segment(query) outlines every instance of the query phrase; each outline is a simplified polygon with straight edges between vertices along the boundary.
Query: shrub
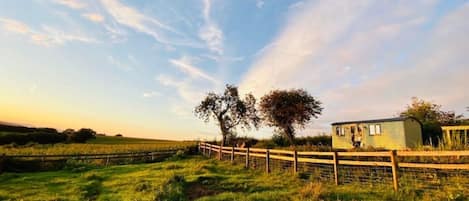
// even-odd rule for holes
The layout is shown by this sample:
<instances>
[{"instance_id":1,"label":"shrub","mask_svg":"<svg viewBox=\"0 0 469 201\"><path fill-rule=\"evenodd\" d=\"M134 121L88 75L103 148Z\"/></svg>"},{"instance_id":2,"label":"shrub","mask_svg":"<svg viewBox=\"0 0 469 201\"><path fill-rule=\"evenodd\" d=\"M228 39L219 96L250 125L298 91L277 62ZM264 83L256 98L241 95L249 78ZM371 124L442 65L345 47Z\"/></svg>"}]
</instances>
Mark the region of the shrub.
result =
<instances>
[{"instance_id":1,"label":"shrub","mask_svg":"<svg viewBox=\"0 0 469 201\"><path fill-rule=\"evenodd\" d=\"M70 141L72 142L81 143L85 143L87 140L92 139L96 137L96 133L94 130L87 128L83 128L78 131L73 133L70 137Z\"/></svg>"},{"instance_id":2,"label":"shrub","mask_svg":"<svg viewBox=\"0 0 469 201\"><path fill-rule=\"evenodd\" d=\"M66 141L67 137L65 134L59 133L53 133L41 131L35 131L37 132L27 133L10 133L2 135L0 135L0 145L14 143L20 145L24 145L29 143L50 144L62 142Z\"/></svg>"}]
</instances>

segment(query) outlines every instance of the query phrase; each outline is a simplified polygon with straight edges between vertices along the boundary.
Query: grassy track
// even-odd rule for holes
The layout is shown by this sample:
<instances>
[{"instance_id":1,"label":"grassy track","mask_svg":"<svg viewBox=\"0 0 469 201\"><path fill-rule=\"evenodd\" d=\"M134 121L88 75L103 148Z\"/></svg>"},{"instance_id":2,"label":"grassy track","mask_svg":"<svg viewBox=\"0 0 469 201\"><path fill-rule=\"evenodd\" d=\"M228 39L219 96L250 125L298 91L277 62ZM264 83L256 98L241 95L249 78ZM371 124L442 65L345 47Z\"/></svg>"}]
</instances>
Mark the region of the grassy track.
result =
<instances>
[{"instance_id":1,"label":"grassy track","mask_svg":"<svg viewBox=\"0 0 469 201\"><path fill-rule=\"evenodd\" d=\"M290 200L425 200L448 200L449 192L437 192L418 194L411 192L394 193L389 187L383 189L376 187L352 185L346 185L337 187L303 181L290 174L275 173L268 175L262 172L251 170L246 170L240 166L234 166L227 162L222 162L195 156L183 159L175 159L160 163L133 165L112 166L105 168L91 168L77 167L55 172L29 173L5 173L0 176L0 200L17 200L21 199L28 200L169 200L173 201L184 200ZM461 196L454 200L465 200Z\"/></svg>"}]
</instances>

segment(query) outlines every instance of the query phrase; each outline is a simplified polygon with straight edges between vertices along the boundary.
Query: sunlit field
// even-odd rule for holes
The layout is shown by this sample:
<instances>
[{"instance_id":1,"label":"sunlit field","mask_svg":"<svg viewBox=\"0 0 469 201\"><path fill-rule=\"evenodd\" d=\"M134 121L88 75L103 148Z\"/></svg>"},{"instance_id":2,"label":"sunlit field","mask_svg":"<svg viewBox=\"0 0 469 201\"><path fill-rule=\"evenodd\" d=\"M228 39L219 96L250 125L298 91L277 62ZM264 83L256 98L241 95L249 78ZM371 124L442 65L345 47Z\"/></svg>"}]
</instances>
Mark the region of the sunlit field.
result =
<instances>
[{"instance_id":1,"label":"sunlit field","mask_svg":"<svg viewBox=\"0 0 469 201\"><path fill-rule=\"evenodd\" d=\"M337 187L331 184L323 184L301 179L291 173L283 173L275 172L267 175L263 171L247 170L241 166L206 158L199 156L183 156L179 158L171 158L164 162L148 164L114 166L106 167L93 167L85 165L53 172L31 173L5 173L0 176L0 200L15 200L19 199L28 200L169 200L174 201L197 200L294 200L407 200L464 200L460 192L442 189L438 191L424 192L417 189L409 189L395 194L390 187L370 186L350 184Z\"/></svg>"},{"instance_id":2,"label":"sunlit field","mask_svg":"<svg viewBox=\"0 0 469 201\"><path fill-rule=\"evenodd\" d=\"M157 140L121 137L97 136L96 139L89 140L87 143L53 144L47 144L43 145L37 144L30 144L21 146L7 145L0 146L0 153L4 153L8 155L37 155L66 154L90 154L97 153L95 154L118 153L137 152L154 151L170 149L176 149L194 145L197 143L193 141L177 141Z\"/></svg>"}]
</instances>

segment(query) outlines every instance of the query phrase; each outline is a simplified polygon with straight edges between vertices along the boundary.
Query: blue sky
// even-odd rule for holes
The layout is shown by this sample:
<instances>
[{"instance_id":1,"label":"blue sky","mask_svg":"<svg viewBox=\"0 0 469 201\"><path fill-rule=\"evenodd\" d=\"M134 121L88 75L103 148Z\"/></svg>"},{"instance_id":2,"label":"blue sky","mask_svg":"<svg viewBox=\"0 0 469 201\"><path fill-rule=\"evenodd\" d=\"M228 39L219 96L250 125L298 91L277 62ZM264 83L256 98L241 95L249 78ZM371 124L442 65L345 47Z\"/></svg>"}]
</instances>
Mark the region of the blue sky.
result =
<instances>
[{"instance_id":1,"label":"blue sky","mask_svg":"<svg viewBox=\"0 0 469 201\"><path fill-rule=\"evenodd\" d=\"M29 1L0 1L0 110L0 120L33 125L56 127L61 129L87 127L110 134L122 133L128 136L174 139L214 139L219 133L214 123L206 124L194 117L192 110L207 91L221 91L226 83L237 84L243 93L252 92L258 97L273 89L304 88L324 103L325 110L322 116L310 124L300 135L314 135L320 132L328 132L330 123L336 121L377 118L394 116L410 102L411 97L415 96L441 104L446 108L468 116L469 96L466 92L469 63L467 59L469 27L469 3L465 1L419 1L269 1L255 0L233 1L209 0L168 1L82 0L33 0ZM239 131L240 135L267 137L271 134L270 128L247 132Z\"/></svg>"}]
</instances>

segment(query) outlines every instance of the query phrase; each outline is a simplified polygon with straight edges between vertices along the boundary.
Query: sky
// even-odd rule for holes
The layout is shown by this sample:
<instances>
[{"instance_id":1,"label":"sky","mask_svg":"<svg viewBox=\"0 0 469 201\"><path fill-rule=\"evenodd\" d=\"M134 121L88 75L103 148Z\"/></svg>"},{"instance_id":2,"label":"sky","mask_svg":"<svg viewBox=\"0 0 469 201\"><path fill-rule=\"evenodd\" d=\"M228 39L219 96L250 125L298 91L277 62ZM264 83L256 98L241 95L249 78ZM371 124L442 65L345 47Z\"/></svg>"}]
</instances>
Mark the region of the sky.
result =
<instances>
[{"instance_id":1,"label":"sky","mask_svg":"<svg viewBox=\"0 0 469 201\"><path fill-rule=\"evenodd\" d=\"M330 132L330 123L340 121L393 117L403 110L414 96L443 105L443 109L468 116L469 96L468 89L469 58L469 2L454 0L377 1L357 0L350 1L334 0L289 1L245 0L238 1L210 0L138 1L122 0L31 0L27 1L0 1L0 121L62 129L87 127L109 135L120 133L126 136L166 139L209 139L220 138L215 122L205 123L194 116L193 109L208 91L222 92L225 84L237 84L242 94L251 92L258 98L273 89L303 88L323 103L324 113L297 134L304 136ZM272 135L272 129L263 128L252 131L238 131L238 135L264 138Z\"/></svg>"}]
</instances>

